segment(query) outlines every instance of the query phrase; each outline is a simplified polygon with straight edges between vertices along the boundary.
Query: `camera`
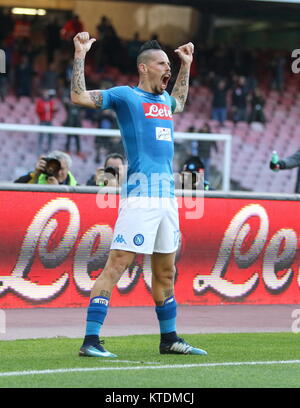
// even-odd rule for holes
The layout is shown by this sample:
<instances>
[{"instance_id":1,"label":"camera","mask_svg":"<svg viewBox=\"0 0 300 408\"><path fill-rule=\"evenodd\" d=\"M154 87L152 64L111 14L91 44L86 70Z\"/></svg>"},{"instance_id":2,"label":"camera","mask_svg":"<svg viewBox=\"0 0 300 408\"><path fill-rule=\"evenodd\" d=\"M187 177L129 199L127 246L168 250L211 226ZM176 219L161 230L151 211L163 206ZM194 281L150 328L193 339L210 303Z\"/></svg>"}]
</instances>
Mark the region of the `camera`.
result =
<instances>
[{"instance_id":1,"label":"camera","mask_svg":"<svg viewBox=\"0 0 300 408\"><path fill-rule=\"evenodd\" d=\"M207 189L207 183L204 179L204 166L203 162L199 158L195 156L191 156L185 163L182 170L182 174L183 178L182 183L182 189L190 189L194 190L198 188L202 183L205 190Z\"/></svg>"},{"instance_id":2,"label":"camera","mask_svg":"<svg viewBox=\"0 0 300 408\"><path fill-rule=\"evenodd\" d=\"M115 167L109 166L104 169L104 173L112 174L114 177L118 177L119 175L119 169Z\"/></svg>"},{"instance_id":3,"label":"camera","mask_svg":"<svg viewBox=\"0 0 300 408\"><path fill-rule=\"evenodd\" d=\"M44 171L41 171L48 177L53 177L58 178L58 174L61 167L60 161L54 158L44 157L42 159L46 161L46 165Z\"/></svg>"},{"instance_id":4,"label":"camera","mask_svg":"<svg viewBox=\"0 0 300 408\"><path fill-rule=\"evenodd\" d=\"M184 170L181 174L183 178L182 181L182 189L196 189L198 184L200 181L203 175L203 171L199 171L199 172L194 171Z\"/></svg>"},{"instance_id":5,"label":"camera","mask_svg":"<svg viewBox=\"0 0 300 408\"><path fill-rule=\"evenodd\" d=\"M110 180L115 179L118 185L119 175L119 169L115 167L109 166L105 168L101 168L97 170L97 185L102 186L106 186L108 185Z\"/></svg>"}]
</instances>

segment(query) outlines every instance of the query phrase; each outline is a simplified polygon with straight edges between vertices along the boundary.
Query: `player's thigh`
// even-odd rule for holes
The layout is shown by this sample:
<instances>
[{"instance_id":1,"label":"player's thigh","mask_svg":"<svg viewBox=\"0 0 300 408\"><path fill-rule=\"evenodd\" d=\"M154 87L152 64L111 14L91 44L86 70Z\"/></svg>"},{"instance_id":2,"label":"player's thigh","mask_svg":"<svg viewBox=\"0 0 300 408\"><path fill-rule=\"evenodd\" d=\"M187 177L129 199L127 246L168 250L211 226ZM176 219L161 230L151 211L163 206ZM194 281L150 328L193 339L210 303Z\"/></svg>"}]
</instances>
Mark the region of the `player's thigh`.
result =
<instances>
[{"instance_id":1,"label":"player's thigh","mask_svg":"<svg viewBox=\"0 0 300 408\"><path fill-rule=\"evenodd\" d=\"M166 205L159 227L157 231L154 246L154 251L152 252L169 254L177 251L179 243L179 238L180 234L179 227L179 220L177 203L176 199L169 198L165 201Z\"/></svg>"},{"instance_id":2,"label":"player's thigh","mask_svg":"<svg viewBox=\"0 0 300 408\"><path fill-rule=\"evenodd\" d=\"M152 254L153 252L157 231L159 227L162 216L160 209L151 207L150 197L132 197L132 199L124 200L120 208L118 218L114 229L114 233L111 245L111 249L116 249L135 252L135 253Z\"/></svg>"}]
</instances>

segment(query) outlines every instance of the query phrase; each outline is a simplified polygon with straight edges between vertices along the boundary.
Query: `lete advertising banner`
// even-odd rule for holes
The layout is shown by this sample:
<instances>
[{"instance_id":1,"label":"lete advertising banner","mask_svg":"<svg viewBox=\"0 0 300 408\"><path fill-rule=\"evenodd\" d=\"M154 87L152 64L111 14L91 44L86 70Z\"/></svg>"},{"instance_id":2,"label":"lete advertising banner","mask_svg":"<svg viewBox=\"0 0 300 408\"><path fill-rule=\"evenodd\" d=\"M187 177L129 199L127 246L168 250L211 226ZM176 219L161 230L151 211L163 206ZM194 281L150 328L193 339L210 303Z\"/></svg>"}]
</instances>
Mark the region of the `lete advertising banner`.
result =
<instances>
[{"instance_id":1,"label":"lete advertising banner","mask_svg":"<svg viewBox=\"0 0 300 408\"><path fill-rule=\"evenodd\" d=\"M299 215L299 203L294 201L262 200L206 197L203 204L203 198L192 198L201 210L197 216L193 216L191 202L180 201L180 221L181 237L176 259L176 277L175 290L177 302L181 304L205 304L209 305L242 303L247 304L289 304L298 303L300 298ZM0 308L41 307L85 307L95 278L99 275L106 262L117 214L118 195L100 195L110 202L109 208L100 208L97 194L0 191L0 226L1 238L0 251L1 260L0 273ZM133 265L125 272L114 291L111 300L111 306L136 306L153 305L151 294L151 269L149 256L138 255Z\"/></svg>"}]
</instances>

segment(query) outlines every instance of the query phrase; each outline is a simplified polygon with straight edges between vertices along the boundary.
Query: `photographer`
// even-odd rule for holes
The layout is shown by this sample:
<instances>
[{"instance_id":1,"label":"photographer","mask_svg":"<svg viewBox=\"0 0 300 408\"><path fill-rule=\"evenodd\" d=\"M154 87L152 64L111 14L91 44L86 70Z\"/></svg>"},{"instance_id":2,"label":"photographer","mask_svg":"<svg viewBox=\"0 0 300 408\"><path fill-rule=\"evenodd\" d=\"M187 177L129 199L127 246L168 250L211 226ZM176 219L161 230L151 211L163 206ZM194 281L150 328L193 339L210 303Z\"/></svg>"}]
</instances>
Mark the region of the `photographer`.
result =
<instances>
[{"instance_id":1,"label":"photographer","mask_svg":"<svg viewBox=\"0 0 300 408\"><path fill-rule=\"evenodd\" d=\"M175 188L183 190L210 190L210 186L208 181L204 177L204 165L202 161L196 156L190 156L183 166L182 170L179 174L175 175Z\"/></svg>"},{"instance_id":2,"label":"photographer","mask_svg":"<svg viewBox=\"0 0 300 408\"><path fill-rule=\"evenodd\" d=\"M124 178L125 166L125 160L123 156L117 153L112 153L107 156L104 164L103 168L97 168L95 174L91 176L89 180L87 181L87 185L94 186L114 186L119 187L122 183Z\"/></svg>"},{"instance_id":3,"label":"photographer","mask_svg":"<svg viewBox=\"0 0 300 408\"><path fill-rule=\"evenodd\" d=\"M41 156L37 162L35 169L27 174L18 178L18 179L13 182L18 183L44 184L59 185L68 185L73 186L77 185L77 181L70 171L72 163L71 157L67 154L63 152L59 151L53 151L47 157Z\"/></svg>"}]
</instances>

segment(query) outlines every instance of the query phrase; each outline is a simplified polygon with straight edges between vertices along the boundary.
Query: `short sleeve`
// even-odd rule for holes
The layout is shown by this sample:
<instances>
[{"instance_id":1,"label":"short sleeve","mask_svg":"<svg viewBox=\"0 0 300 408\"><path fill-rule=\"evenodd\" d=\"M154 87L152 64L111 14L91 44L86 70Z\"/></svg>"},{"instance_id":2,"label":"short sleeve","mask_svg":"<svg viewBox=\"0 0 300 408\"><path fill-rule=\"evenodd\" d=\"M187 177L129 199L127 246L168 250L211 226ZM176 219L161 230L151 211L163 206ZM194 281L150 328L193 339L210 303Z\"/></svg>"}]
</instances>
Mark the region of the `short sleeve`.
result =
<instances>
[{"instance_id":1,"label":"short sleeve","mask_svg":"<svg viewBox=\"0 0 300 408\"><path fill-rule=\"evenodd\" d=\"M101 90L102 96L102 105L101 109L103 110L108 109L116 110L117 106L125 99L128 92L128 87L122 86L116 86L118 87L113 87L105 90Z\"/></svg>"},{"instance_id":2,"label":"short sleeve","mask_svg":"<svg viewBox=\"0 0 300 408\"><path fill-rule=\"evenodd\" d=\"M106 90L102 90L100 91L102 95L102 104L101 108L102 110L109 109L113 109L114 107L114 102L113 93L112 89L108 89Z\"/></svg>"},{"instance_id":3,"label":"short sleeve","mask_svg":"<svg viewBox=\"0 0 300 408\"><path fill-rule=\"evenodd\" d=\"M174 97L170 95L171 105L171 112L174 113L176 108L176 101Z\"/></svg>"}]
</instances>

